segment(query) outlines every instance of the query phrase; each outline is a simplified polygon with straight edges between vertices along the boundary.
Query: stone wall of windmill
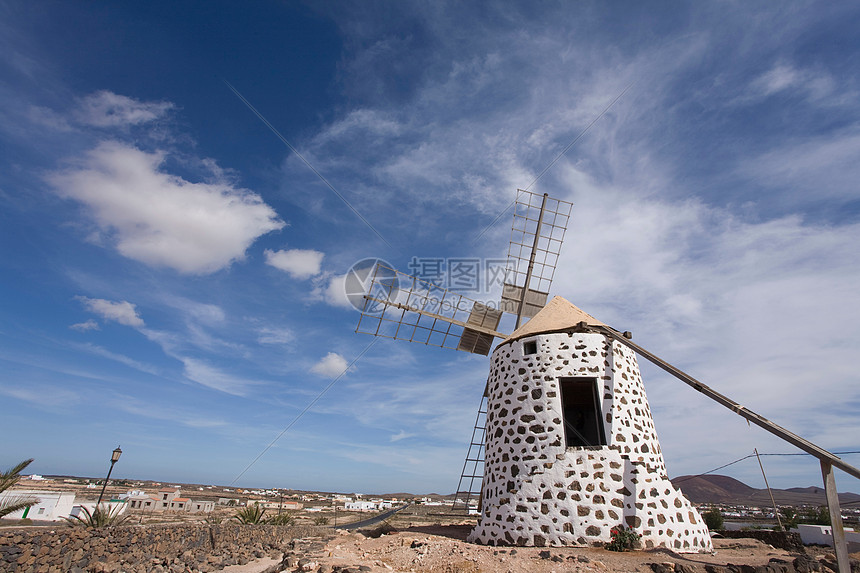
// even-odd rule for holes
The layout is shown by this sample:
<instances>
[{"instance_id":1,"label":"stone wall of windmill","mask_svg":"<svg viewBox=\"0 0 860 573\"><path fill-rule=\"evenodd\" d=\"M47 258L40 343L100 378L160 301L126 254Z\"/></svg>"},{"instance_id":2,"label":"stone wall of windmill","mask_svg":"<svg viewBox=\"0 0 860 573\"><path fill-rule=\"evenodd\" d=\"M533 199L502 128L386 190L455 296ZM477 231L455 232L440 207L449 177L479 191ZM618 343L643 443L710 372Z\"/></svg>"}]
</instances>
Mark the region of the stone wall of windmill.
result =
<instances>
[{"instance_id":1,"label":"stone wall of windmill","mask_svg":"<svg viewBox=\"0 0 860 573\"><path fill-rule=\"evenodd\" d=\"M709 532L695 508L669 481L634 353L622 345L599 334L571 330L517 338L517 333L494 350L489 382L485 471L480 521L469 539L492 545L583 545L609 541L612 529L622 524L640 533L644 548L664 546L680 552L712 551ZM594 389L594 421L571 401L580 400L591 383Z\"/></svg>"}]
</instances>

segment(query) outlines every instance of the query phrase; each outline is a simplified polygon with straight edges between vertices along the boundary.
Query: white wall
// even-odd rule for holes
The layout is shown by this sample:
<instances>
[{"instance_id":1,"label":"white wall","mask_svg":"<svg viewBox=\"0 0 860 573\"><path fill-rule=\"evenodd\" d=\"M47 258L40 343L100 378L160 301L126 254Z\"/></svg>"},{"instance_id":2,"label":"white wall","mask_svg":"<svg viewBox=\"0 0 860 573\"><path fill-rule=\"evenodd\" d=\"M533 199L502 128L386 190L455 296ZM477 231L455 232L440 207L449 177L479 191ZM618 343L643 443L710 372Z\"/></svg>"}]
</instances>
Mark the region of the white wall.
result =
<instances>
[{"instance_id":1,"label":"white wall","mask_svg":"<svg viewBox=\"0 0 860 573\"><path fill-rule=\"evenodd\" d=\"M832 527L816 525L801 524L797 526L797 530L801 537L802 542L806 545L812 544L833 546ZM849 554L860 550L860 533L849 528L845 528L845 533Z\"/></svg>"}]
</instances>

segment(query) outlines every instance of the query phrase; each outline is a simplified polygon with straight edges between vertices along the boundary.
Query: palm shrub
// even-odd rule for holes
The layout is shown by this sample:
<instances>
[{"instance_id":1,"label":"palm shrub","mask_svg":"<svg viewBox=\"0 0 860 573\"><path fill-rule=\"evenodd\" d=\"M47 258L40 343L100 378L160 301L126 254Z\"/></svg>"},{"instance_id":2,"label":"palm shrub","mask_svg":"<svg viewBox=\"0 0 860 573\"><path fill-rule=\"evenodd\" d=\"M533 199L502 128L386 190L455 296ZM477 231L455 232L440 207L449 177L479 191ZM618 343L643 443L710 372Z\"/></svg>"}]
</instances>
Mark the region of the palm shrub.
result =
<instances>
[{"instance_id":1,"label":"palm shrub","mask_svg":"<svg viewBox=\"0 0 860 573\"><path fill-rule=\"evenodd\" d=\"M324 516L316 516L313 520L314 524L318 526L323 526L328 524L329 520L329 518Z\"/></svg>"},{"instance_id":2,"label":"palm shrub","mask_svg":"<svg viewBox=\"0 0 860 573\"><path fill-rule=\"evenodd\" d=\"M0 498L0 518L19 510L32 506L39 502L38 498L27 496L17 496L9 494ZM20 472L34 461L32 458L24 461L4 472L0 472L0 494L7 491L12 487L17 484L21 477Z\"/></svg>"},{"instance_id":3,"label":"palm shrub","mask_svg":"<svg viewBox=\"0 0 860 573\"><path fill-rule=\"evenodd\" d=\"M293 525L295 522L295 516L293 511L288 511L273 516L266 521L266 523L274 525L284 525L282 526Z\"/></svg>"},{"instance_id":4,"label":"palm shrub","mask_svg":"<svg viewBox=\"0 0 860 573\"><path fill-rule=\"evenodd\" d=\"M126 522L131 516L127 514L123 514L123 506L116 506L112 508L108 506L100 505L91 512L87 507L82 506L82 514L75 515L70 517L63 517L69 526L74 526L95 529L118 526Z\"/></svg>"},{"instance_id":5,"label":"palm shrub","mask_svg":"<svg viewBox=\"0 0 860 573\"><path fill-rule=\"evenodd\" d=\"M239 509L235 512L233 518L243 524L258 524L262 523L266 509L258 504L254 504Z\"/></svg>"}]
</instances>

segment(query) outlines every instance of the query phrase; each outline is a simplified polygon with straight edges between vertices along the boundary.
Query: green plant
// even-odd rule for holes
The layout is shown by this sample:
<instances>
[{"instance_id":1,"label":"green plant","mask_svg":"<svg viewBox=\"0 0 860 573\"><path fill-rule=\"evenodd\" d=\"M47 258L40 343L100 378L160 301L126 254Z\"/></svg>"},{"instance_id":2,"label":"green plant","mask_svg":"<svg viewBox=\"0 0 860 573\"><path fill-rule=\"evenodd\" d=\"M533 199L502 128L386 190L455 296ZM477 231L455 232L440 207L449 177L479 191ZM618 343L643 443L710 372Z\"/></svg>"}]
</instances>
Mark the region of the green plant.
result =
<instances>
[{"instance_id":1,"label":"green plant","mask_svg":"<svg viewBox=\"0 0 860 573\"><path fill-rule=\"evenodd\" d=\"M69 517L63 517L68 525L96 529L119 526L129 520L131 516L127 514L123 514L124 506L119 506L111 507L104 505L100 505L91 512L85 505L81 507L82 513Z\"/></svg>"},{"instance_id":2,"label":"green plant","mask_svg":"<svg viewBox=\"0 0 860 573\"><path fill-rule=\"evenodd\" d=\"M710 531L714 531L723 529L724 521L722 514L719 509L715 507L711 507L704 513L702 515L703 520Z\"/></svg>"},{"instance_id":3,"label":"green plant","mask_svg":"<svg viewBox=\"0 0 860 573\"><path fill-rule=\"evenodd\" d=\"M622 524L611 530L611 540L604 548L613 551L629 551L639 547L641 535L637 533L631 528L625 528Z\"/></svg>"},{"instance_id":4,"label":"green plant","mask_svg":"<svg viewBox=\"0 0 860 573\"><path fill-rule=\"evenodd\" d=\"M258 524L262 523L266 509L256 503L255 504L238 509L234 514L233 518L243 524Z\"/></svg>"},{"instance_id":5,"label":"green plant","mask_svg":"<svg viewBox=\"0 0 860 573\"><path fill-rule=\"evenodd\" d=\"M273 516L265 522L272 525L284 525L282 526L293 525L295 522L295 517L294 512L288 511Z\"/></svg>"},{"instance_id":6,"label":"green plant","mask_svg":"<svg viewBox=\"0 0 860 573\"><path fill-rule=\"evenodd\" d=\"M0 502L0 517L4 516L19 510L27 508L39 502L38 498L27 496L21 496L7 495ZM24 461L4 472L0 472L0 493L4 492L17 484L21 477L20 472L34 461L32 458Z\"/></svg>"},{"instance_id":7,"label":"green plant","mask_svg":"<svg viewBox=\"0 0 860 573\"><path fill-rule=\"evenodd\" d=\"M209 513L206 517L204 521L209 525L218 525L223 521L223 517L219 515L214 515L213 513Z\"/></svg>"},{"instance_id":8,"label":"green plant","mask_svg":"<svg viewBox=\"0 0 860 573\"><path fill-rule=\"evenodd\" d=\"M319 526L323 526L328 524L329 520L330 519L322 515L314 517L313 522L315 525Z\"/></svg>"},{"instance_id":9,"label":"green plant","mask_svg":"<svg viewBox=\"0 0 860 573\"><path fill-rule=\"evenodd\" d=\"M831 520L829 510L824 506L816 508L810 508L804 511L799 521L801 523L805 523L817 525L831 525Z\"/></svg>"},{"instance_id":10,"label":"green plant","mask_svg":"<svg viewBox=\"0 0 860 573\"><path fill-rule=\"evenodd\" d=\"M785 530L796 528L800 520L800 516L796 510L792 507L783 507L779 509L780 519Z\"/></svg>"}]
</instances>

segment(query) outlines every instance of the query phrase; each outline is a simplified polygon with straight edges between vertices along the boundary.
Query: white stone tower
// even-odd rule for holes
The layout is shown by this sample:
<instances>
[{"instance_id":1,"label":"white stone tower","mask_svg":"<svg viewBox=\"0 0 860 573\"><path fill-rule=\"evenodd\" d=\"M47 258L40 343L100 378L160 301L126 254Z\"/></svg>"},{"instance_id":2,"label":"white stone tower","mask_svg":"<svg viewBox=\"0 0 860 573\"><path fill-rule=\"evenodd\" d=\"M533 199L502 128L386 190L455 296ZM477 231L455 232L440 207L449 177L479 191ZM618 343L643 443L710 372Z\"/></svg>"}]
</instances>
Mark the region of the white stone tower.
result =
<instances>
[{"instance_id":1,"label":"white stone tower","mask_svg":"<svg viewBox=\"0 0 860 573\"><path fill-rule=\"evenodd\" d=\"M590 325L603 324L559 296L554 298L546 307L493 351L488 385L485 463L480 519L469 540L494 545L529 545L546 546L583 545L610 541L610 531L619 524L635 529L646 548L663 546L679 552L712 551L710 535L698 512L669 481L634 352L601 334L583 331L578 325L583 321Z\"/></svg>"}]
</instances>

